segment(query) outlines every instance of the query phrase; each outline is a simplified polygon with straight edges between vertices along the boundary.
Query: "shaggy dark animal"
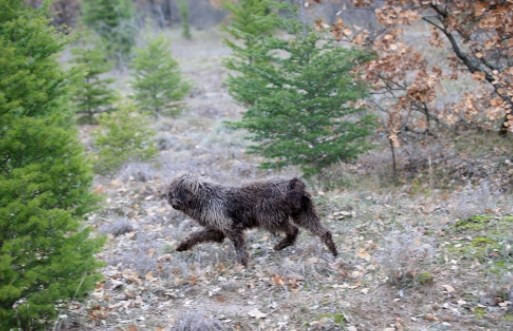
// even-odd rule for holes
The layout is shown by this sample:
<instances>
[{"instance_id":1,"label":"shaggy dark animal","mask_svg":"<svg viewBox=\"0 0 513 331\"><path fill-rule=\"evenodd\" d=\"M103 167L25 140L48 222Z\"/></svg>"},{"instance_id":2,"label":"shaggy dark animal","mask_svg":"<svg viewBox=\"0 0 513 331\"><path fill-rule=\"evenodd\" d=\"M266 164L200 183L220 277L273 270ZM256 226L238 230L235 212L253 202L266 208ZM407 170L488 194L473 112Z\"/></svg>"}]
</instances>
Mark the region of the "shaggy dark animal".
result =
<instances>
[{"instance_id":1,"label":"shaggy dark animal","mask_svg":"<svg viewBox=\"0 0 513 331\"><path fill-rule=\"evenodd\" d=\"M227 187L198 180L194 175L182 175L173 180L166 193L166 198L173 208L180 211L196 220L206 229L193 233L177 247L176 251L185 251L200 243L210 241L221 243L226 237L233 242L238 260L247 267L248 260L243 231L248 228L261 227L274 234L278 232L284 233L285 237L274 246L274 250L281 250L295 243L299 230L294 224L307 229L320 238L335 257L338 253L330 232L322 226L309 194L305 189L304 182L296 178L289 180L275 180L264 182L258 182L238 187Z\"/></svg>"}]
</instances>

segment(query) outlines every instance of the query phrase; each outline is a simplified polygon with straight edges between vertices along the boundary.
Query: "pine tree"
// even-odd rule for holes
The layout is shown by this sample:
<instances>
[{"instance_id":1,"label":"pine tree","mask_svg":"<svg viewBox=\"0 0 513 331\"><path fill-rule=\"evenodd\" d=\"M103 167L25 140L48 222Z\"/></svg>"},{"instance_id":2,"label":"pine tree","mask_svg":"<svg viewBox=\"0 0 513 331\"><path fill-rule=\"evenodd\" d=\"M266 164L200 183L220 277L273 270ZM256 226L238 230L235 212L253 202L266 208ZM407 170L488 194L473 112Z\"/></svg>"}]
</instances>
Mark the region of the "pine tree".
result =
<instances>
[{"instance_id":1,"label":"pine tree","mask_svg":"<svg viewBox=\"0 0 513 331\"><path fill-rule=\"evenodd\" d=\"M182 33L183 37L190 40L192 38L190 30L189 17L189 8L188 1L186 0L179 0L178 6L179 8L181 23L182 29Z\"/></svg>"},{"instance_id":2,"label":"pine tree","mask_svg":"<svg viewBox=\"0 0 513 331\"><path fill-rule=\"evenodd\" d=\"M252 51L253 63L246 62L239 67L238 87L230 90L237 100L248 100L247 96L254 96L240 122L234 124L237 127L246 129L252 134L250 139L256 143L250 147L250 152L260 154L272 160L263 164L264 167L279 168L288 165L299 165L306 175L314 174L336 161L352 159L370 147L365 138L371 133L374 120L360 109L351 105L366 96L364 85L358 83L351 72L355 66L370 59L370 55L353 50L337 47L332 40L315 31L307 31L306 36L300 24L292 24L289 39L270 37L263 39L259 47Z\"/></svg>"},{"instance_id":3,"label":"pine tree","mask_svg":"<svg viewBox=\"0 0 513 331\"><path fill-rule=\"evenodd\" d=\"M83 20L86 25L90 27L101 37L105 44L109 55L119 62L129 59L133 47L135 43L136 31L134 21L135 12L132 0L82 0L82 6Z\"/></svg>"},{"instance_id":4,"label":"pine tree","mask_svg":"<svg viewBox=\"0 0 513 331\"><path fill-rule=\"evenodd\" d=\"M172 57L169 50L170 46L166 39L161 36L150 41L146 47L138 50L132 64L134 71L134 78L132 85L135 92L135 99L137 104L141 109L155 113L166 112L176 113L178 109L175 102L182 99L188 92L190 88L189 84L182 79L179 71L178 64Z\"/></svg>"},{"instance_id":5,"label":"pine tree","mask_svg":"<svg viewBox=\"0 0 513 331\"><path fill-rule=\"evenodd\" d=\"M114 104L117 99L116 92L109 86L115 81L110 78L103 78L102 75L110 71L111 66L105 56L104 50L97 43L94 47L88 48L84 45L83 47L73 49L75 67L83 74L77 85L77 91L73 97L77 109L76 113L85 115L79 119L79 123L85 122L91 124L95 123L95 115L101 113L113 111L115 109Z\"/></svg>"},{"instance_id":6,"label":"pine tree","mask_svg":"<svg viewBox=\"0 0 513 331\"><path fill-rule=\"evenodd\" d=\"M241 51L245 49L250 49L258 44L258 41L263 37L271 35L278 27L282 26L283 18L278 15L278 10L290 8L273 0L241 0L236 2L230 1L223 2L223 6L230 14L230 24L226 27L226 31L236 40L234 41L226 39L225 41L230 48L235 51Z\"/></svg>"},{"instance_id":7,"label":"pine tree","mask_svg":"<svg viewBox=\"0 0 513 331\"><path fill-rule=\"evenodd\" d=\"M245 66L251 65L257 60L266 60L264 59L256 59L254 54L262 44L265 39L273 34L277 30L286 26L290 23L287 17L280 17L278 13L280 10L291 9L291 7L281 4L274 0L241 0L236 2L228 1L223 2L224 7L230 14L230 24L225 28L232 39L225 39L225 43L232 49L232 56L225 62L225 66L230 70L237 72L241 72ZM238 75L228 77L227 84L229 90L236 100L248 105L255 101L255 95L244 93L245 89L240 89L240 84L250 77L242 77ZM251 78L252 84L265 83L264 81L259 81L259 77L255 76Z\"/></svg>"},{"instance_id":8,"label":"pine tree","mask_svg":"<svg viewBox=\"0 0 513 331\"><path fill-rule=\"evenodd\" d=\"M82 297L93 288L100 277L96 271L99 266L93 255L100 250L101 240L89 238L89 229L80 224L85 214L95 207L96 198L90 192L92 178L90 166L84 156L84 152L77 138L69 105L69 76L58 67L57 56L66 41L48 23L45 13L25 7L24 2L19 0L5 0L0 3L0 118L0 205L0 330L44 328L50 320L56 316L55 304L65 300Z\"/></svg>"},{"instance_id":9,"label":"pine tree","mask_svg":"<svg viewBox=\"0 0 513 331\"><path fill-rule=\"evenodd\" d=\"M135 111L135 107L131 104L124 104L114 113L108 113L100 115L100 122L98 130L94 134L94 143L98 150L98 158L95 167L97 171L102 174L106 174L115 170L128 161L144 161L149 160L156 155L157 151L156 144L154 140L155 132L149 128L149 122L145 116Z\"/></svg>"}]
</instances>

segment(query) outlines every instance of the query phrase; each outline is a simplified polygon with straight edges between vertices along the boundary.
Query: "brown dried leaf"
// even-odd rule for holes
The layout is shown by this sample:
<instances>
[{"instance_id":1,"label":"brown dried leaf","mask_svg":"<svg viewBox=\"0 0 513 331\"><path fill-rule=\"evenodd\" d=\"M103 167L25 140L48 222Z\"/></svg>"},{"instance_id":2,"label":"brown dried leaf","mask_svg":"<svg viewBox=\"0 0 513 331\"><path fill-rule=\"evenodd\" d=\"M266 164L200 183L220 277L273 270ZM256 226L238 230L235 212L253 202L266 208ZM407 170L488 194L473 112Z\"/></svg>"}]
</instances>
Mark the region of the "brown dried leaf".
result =
<instances>
[{"instance_id":1,"label":"brown dried leaf","mask_svg":"<svg viewBox=\"0 0 513 331\"><path fill-rule=\"evenodd\" d=\"M122 273L123 278L129 282L130 283L134 283L138 285L141 285L141 280L139 279L139 275L134 271L130 269L124 269Z\"/></svg>"},{"instance_id":2,"label":"brown dried leaf","mask_svg":"<svg viewBox=\"0 0 513 331\"><path fill-rule=\"evenodd\" d=\"M283 279L280 275L276 274L272 276L272 280L275 285L281 286L285 285L285 283Z\"/></svg>"},{"instance_id":3,"label":"brown dried leaf","mask_svg":"<svg viewBox=\"0 0 513 331\"><path fill-rule=\"evenodd\" d=\"M361 248L359 249L358 250L356 256L367 261L369 261L371 260L371 256L366 249L362 248Z\"/></svg>"}]
</instances>

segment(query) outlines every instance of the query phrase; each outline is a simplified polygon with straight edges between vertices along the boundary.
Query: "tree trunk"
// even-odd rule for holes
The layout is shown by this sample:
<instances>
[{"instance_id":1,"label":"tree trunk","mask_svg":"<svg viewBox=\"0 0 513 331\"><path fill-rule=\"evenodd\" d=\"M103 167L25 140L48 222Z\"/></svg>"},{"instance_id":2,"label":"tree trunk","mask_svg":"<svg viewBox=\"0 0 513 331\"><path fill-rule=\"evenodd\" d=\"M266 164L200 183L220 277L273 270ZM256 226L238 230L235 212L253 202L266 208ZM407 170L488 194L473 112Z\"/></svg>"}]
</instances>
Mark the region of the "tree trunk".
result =
<instances>
[{"instance_id":1,"label":"tree trunk","mask_svg":"<svg viewBox=\"0 0 513 331\"><path fill-rule=\"evenodd\" d=\"M169 26L171 25L172 17L172 6L171 1L173 0L164 0L163 3L162 8L163 18L167 25Z\"/></svg>"},{"instance_id":2,"label":"tree trunk","mask_svg":"<svg viewBox=\"0 0 513 331\"><path fill-rule=\"evenodd\" d=\"M390 139L388 139L390 146L391 153L392 157L392 176L394 184L396 181L397 183L397 167L395 149L394 144L392 140Z\"/></svg>"},{"instance_id":3,"label":"tree trunk","mask_svg":"<svg viewBox=\"0 0 513 331\"><path fill-rule=\"evenodd\" d=\"M511 132L511 128L509 125L511 119L513 119L513 110L510 110L505 116L502 123L500 130L500 135L504 136L508 133Z\"/></svg>"}]
</instances>

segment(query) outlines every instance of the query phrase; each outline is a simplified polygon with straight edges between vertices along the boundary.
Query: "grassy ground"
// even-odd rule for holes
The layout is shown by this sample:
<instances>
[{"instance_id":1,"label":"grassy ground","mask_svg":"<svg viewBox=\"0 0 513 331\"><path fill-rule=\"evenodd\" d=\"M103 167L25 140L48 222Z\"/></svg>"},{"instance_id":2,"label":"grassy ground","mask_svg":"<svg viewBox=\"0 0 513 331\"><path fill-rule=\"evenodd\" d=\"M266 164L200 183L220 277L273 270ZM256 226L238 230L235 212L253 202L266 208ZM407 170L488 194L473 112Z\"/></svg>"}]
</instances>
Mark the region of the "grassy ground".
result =
<instances>
[{"instance_id":1,"label":"grassy ground","mask_svg":"<svg viewBox=\"0 0 513 331\"><path fill-rule=\"evenodd\" d=\"M233 249L229 243L200 245L187 252L174 252L178 242L197 227L194 222L169 207L159 196L159 191L176 174L187 170L226 184L237 184L259 178L294 175L294 168L278 173L265 172L257 169L258 159L243 153L246 146L241 132L230 131L222 122L239 117L241 110L228 95L223 81L227 74L221 64L228 51L217 32L196 32L192 41L181 40L178 32L171 32L173 52L194 88L183 114L176 118L160 117L153 123L161 151L155 163L129 163L113 177L97 178L95 190L105 196L105 208L89 217L89 224L110 238L100 257L107 263L102 271L105 279L85 303L73 303L64 309L54 329L107 330L171 330L252 330L507 330L513 328L513 257L512 253L513 197L498 190L494 182L463 179L453 184L441 164L451 164L447 159L423 172L415 173L402 185L389 185L389 157L385 149L373 151L354 164L334 167L324 178L311 180L310 186L325 225L330 228L341 253L335 260L318 240L303 231L295 246L276 253L271 248L278 239L261 230L247 233L251 262L247 270L235 263ZM480 152L468 144L470 139L455 144L452 156ZM118 76L118 87L126 90L128 75L127 71ZM472 162L470 167L462 156L456 169L480 168ZM84 127L83 135L86 142L88 129Z\"/></svg>"}]
</instances>

